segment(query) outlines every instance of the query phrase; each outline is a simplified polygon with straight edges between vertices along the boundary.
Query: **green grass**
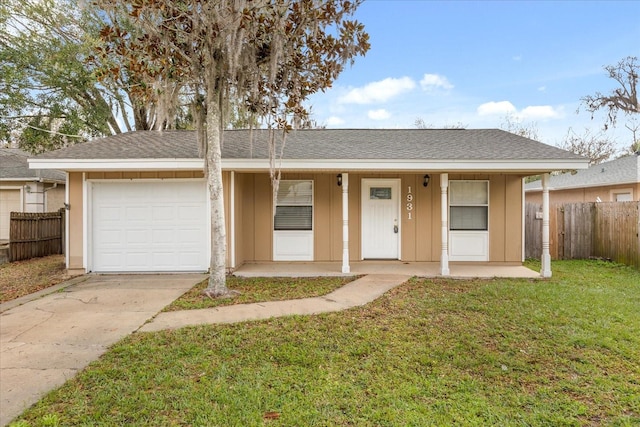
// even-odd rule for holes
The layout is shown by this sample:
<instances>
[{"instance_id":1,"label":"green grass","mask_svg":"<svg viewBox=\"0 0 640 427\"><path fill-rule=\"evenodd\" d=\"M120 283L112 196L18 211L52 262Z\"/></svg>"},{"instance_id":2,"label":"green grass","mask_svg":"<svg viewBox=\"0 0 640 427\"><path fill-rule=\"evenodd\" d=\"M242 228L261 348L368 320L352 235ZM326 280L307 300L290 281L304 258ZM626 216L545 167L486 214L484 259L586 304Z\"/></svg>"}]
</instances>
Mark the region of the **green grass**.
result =
<instances>
[{"instance_id":1,"label":"green grass","mask_svg":"<svg viewBox=\"0 0 640 427\"><path fill-rule=\"evenodd\" d=\"M26 412L21 419L30 425L45 425L45 416L64 425L319 426L413 426L444 425L551 426L640 425L640 272L619 265L590 261L553 262L554 276L551 280L500 279L459 281L446 279L413 280L366 306L337 313L305 317L292 317L234 325L202 326L155 333L134 334L117 344L98 361Z\"/></svg>"},{"instance_id":2,"label":"green grass","mask_svg":"<svg viewBox=\"0 0 640 427\"><path fill-rule=\"evenodd\" d=\"M164 309L164 311L171 311L210 308L226 305L240 304L270 301L295 299L325 295L357 278L357 276L339 277L293 278L282 277L274 278L245 278L230 276L227 279L227 287L232 290L240 291L241 294L232 298L213 299L202 295L202 290L206 288L208 280L201 282L177 300Z\"/></svg>"}]
</instances>

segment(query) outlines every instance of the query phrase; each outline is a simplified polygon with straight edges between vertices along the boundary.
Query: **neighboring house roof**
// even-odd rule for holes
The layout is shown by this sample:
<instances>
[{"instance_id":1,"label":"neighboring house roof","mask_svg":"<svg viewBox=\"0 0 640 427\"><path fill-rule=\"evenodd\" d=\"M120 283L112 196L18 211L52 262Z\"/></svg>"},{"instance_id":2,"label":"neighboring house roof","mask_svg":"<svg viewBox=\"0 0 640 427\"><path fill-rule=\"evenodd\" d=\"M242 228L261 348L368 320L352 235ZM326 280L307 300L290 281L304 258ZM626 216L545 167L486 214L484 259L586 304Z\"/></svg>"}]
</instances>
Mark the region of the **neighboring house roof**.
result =
<instances>
[{"instance_id":1,"label":"neighboring house roof","mask_svg":"<svg viewBox=\"0 0 640 427\"><path fill-rule=\"evenodd\" d=\"M58 182L64 183L66 180L66 176L64 172L56 170L44 170L40 171L29 168L28 161L30 154L17 148L0 148L0 181L35 181Z\"/></svg>"},{"instance_id":2,"label":"neighboring house roof","mask_svg":"<svg viewBox=\"0 0 640 427\"><path fill-rule=\"evenodd\" d=\"M519 162L522 170L529 164L535 162L534 169L560 169L569 166L584 168L587 164L586 159L555 147L497 129L393 129L389 130L365 129L315 129L291 131L287 136L282 156L282 169L313 167L320 169L328 169L346 165L368 164L371 169L391 162L396 169L420 168L425 169L450 169L453 163L463 168L465 162L469 163L468 169L491 162L496 162L502 166L496 165L490 169L511 169ZM142 163L159 160L178 160L184 164L194 160L203 163L199 156L195 131L137 131L100 139L43 154L31 162L33 167L53 167L58 164L69 170L82 166L97 169L111 163L118 163L121 168L131 162ZM269 150L268 145L269 132L265 130L225 130L222 154L223 168L238 170L268 167ZM165 167L178 166L176 162L164 162ZM479 170L488 170L480 166Z\"/></svg>"},{"instance_id":3,"label":"neighboring house roof","mask_svg":"<svg viewBox=\"0 0 640 427\"><path fill-rule=\"evenodd\" d=\"M623 184L627 184L640 183L640 154L637 153L614 160L594 165L587 169L578 171L575 174L567 173L551 176L549 182L549 187L554 190L565 189L593 187ZM540 180L528 183L524 186L526 191L538 191L542 190L542 185Z\"/></svg>"}]
</instances>

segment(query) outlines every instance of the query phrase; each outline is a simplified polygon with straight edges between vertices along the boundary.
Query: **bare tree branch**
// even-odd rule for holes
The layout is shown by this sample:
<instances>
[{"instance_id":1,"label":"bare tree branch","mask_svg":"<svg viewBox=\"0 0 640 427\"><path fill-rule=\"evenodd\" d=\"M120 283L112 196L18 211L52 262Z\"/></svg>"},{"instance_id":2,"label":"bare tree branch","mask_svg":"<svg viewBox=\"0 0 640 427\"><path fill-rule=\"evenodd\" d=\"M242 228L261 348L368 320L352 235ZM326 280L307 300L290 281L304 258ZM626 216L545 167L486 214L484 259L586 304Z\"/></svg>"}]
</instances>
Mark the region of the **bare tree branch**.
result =
<instances>
[{"instance_id":1,"label":"bare tree branch","mask_svg":"<svg viewBox=\"0 0 640 427\"><path fill-rule=\"evenodd\" d=\"M609 77L618 83L619 87L615 88L610 94L606 95L600 92L580 98L583 104L593 117L595 112L604 109L607 113L607 119L604 125L606 130L610 124L615 126L619 112L627 115L640 113L640 103L638 97L638 81L640 73L640 66L638 63L638 58L634 56L630 56L623 59L615 65L604 66L604 68L608 73Z\"/></svg>"}]
</instances>

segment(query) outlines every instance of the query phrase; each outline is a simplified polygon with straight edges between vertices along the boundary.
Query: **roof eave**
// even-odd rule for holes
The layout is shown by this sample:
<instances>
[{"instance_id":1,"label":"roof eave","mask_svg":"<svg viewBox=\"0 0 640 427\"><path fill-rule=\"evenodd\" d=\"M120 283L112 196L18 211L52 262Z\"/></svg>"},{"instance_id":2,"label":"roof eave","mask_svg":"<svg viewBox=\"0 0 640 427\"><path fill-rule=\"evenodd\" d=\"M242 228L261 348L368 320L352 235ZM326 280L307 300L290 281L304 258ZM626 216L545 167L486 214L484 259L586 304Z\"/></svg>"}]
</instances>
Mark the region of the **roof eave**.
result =
<instances>
[{"instance_id":1,"label":"roof eave","mask_svg":"<svg viewBox=\"0 0 640 427\"><path fill-rule=\"evenodd\" d=\"M302 159L296 160L284 159L275 163L283 170L292 171L314 170L319 171L358 171L419 172L427 171L448 173L457 172L504 172L533 174L570 169L587 169L588 161L577 160L453 160L370 159ZM269 161L265 159L223 159L223 169L238 171L261 171L269 169Z\"/></svg>"},{"instance_id":2,"label":"roof eave","mask_svg":"<svg viewBox=\"0 0 640 427\"><path fill-rule=\"evenodd\" d=\"M283 159L275 162L281 170L288 171L308 170L327 171L401 171L407 172L422 171L445 172L508 172L534 174L561 170L586 169L589 162L579 159L544 159L500 160L460 160L456 159L434 160L390 159ZM29 159L29 168L34 169L55 169L69 171L161 170L192 170L203 169L203 159L36 159ZM222 170L247 171L264 171L270 168L268 159L222 159Z\"/></svg>"},{"instance_id":3,"label":"roof eave","mask_svg":"<svg viewBox=\"0 0 640 427\"><path fill-rule=\"evenodd\" d=\"M636 181L626 181L603 183L581 184L577 185L559 186L549 186L549 191L553 191L568 190L589 188L598 187L605 187L625 185L635 185L640 184L640 180ZM542 191L542 187L537 187L533 188L525 188L525 192L538 192Z\"/></svg>"},{"instance_id":4,"label":"roof eave","mask_svg":"<svg viewBox=\"0 0 640 427\"><path fill-rule=\"evenodd\" d=\"M32 182L53 183L64 183L67 181L64 179L47 178L29 177L11 177L7 178L0 178L0 182Z\"/></svg>"},{"instance_id":5,"label":"roof eave","mask_svg":"<svg viewBox=\"0 0 640 427\"><path fill-rule=\"evenodd\" d=\"M138 171L181 170L194 170L203 168L203 159L60 159L34 158L28 160L30 169L52 169L63 170L68 172L81 171L111 171L134 170Z\"/></svg>"}]
</instances>

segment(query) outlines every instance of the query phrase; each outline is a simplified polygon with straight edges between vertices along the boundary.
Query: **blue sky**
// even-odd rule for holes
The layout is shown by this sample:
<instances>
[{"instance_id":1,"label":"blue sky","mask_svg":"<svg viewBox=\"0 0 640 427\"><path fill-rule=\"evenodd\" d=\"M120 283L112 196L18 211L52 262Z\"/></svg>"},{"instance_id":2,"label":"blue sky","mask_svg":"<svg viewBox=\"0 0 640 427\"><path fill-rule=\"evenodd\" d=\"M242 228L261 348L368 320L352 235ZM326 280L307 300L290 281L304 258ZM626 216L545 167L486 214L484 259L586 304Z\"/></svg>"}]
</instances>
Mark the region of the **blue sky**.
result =
<instances>
[{"instance_id":1,"label":"blue sky","mask_svg":"<svg viewBox=\"0 0 640 427\"><path fill-rule=\"evenodd\" d=\"M592 118L584 109L577 113L581 97L600 91L606 93L615 87L614 81L608 78L602 66L613 64L628 56L640 56L640 1L439 1L367 0L360 6L355 18L364 24L370 36L371 48L365 57L358 57L354 65L346 68L330 90L311 97L313 116L317 122L331 128L413 128L417 117L434 128L462 123L468 128L504 127L506 115L537 128L541 141L558 145L570 128L580 134L588 127L595 133L602 129L603 117ZM631 132L625 129L622 120L617 128L605 134L618 140L621 147L631 143Z\"/></svg>"}]
</instances>

